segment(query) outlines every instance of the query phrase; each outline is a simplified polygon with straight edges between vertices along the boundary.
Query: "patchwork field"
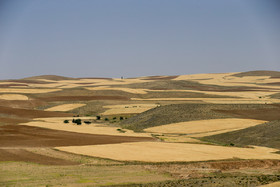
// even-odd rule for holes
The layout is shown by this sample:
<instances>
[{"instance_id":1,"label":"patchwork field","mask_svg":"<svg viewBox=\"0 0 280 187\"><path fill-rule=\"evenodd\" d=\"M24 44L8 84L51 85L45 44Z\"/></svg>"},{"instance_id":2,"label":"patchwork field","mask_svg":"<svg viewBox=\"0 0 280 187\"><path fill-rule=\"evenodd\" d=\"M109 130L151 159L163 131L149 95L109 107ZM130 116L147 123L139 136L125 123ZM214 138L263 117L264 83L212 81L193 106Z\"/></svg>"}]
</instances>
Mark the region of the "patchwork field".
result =
<instances>
[{"instance_id":1,"label":"patchwork field","mask_svg":"<svg viewBox=\"0 0 280 187\"><path fill-rule=\"evenodd\" d=\"M73 78L50 75L38 76L15 80L0 80L0 186L55 186L59 185L72 186L104 186L109 185L130 186L174 186L178 185L201 186L255 186L280 181L280 141L278 137L280 114L280 72L272 71L254 71L250 72L169 76L156 76L133 78Z\"/></svg>"},{"instance_id":2,"label":"patchwork field","mask_svg":"<svg viewBox=\"0 0 280 187\"><path fill-rule=\"evenodd\" d=\"M176 162L197 161L218 160L238 158L239 159L280 159L280 155L272 153L277 151L277 149L267 148L262 147L248 148L227 147L210 145L196 144L169 143L155 142L141 142L139 143L126 143L110 145L82 146L78 146L57 147L57 149L64 151L90 156L106 158L117 160L128 161L156 162Z\"/></svg>"},{"instance_id":3,"label":"patchwork field","mask_svg":"<svg viewBox=\"0 0 280 187\"><path fill-rule=\"evenodd\" d=\"M203 120L184 122L176 123L165 125L143 129L147 132L155 133L172 134L186 134L193 137L202 137L211 134L219 134L225 132L233 131L257 125L265 122L267 121L248 119L229 118L227 119L217 119Z\"/></svg>"}]
</instances>

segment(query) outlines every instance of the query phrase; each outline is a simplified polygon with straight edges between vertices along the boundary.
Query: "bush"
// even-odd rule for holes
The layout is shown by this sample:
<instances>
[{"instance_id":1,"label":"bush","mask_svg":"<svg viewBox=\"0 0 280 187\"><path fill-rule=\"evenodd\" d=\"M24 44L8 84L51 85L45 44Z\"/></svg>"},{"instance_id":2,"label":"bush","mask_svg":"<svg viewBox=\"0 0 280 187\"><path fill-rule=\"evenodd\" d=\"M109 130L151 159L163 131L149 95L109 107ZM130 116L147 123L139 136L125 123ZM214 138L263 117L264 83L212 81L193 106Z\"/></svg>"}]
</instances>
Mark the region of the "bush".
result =
<instances>
[{"instance_id":1,"label":"bush","mask_svg":"<svg viewBox=\"0 0 280 187\"><path fill-rule=\"evenodd\" d=\"M120 119L121 120L125 119L121 116Z\"/></svg>"},{"instance_id":2,"label":"bush","mask_svg":"<svg viewBox=\"0 0 280 187\"><path fill-rule=\"evenodd\" d=\"M117 129L117 131L119 131L121 133L125 133L126 131L122 129Z\"/></svg>"},{"instance_id":3,"label":"bush","mask_svg":"<svg viewBox=\"0 0 280 187\"><path fill-rule=\"evenodd\" d=\"M72 122L78 124L76 125L81 125L82 123L81 119L73 119Z\"/></svg>"},{"instance_id":4,"label":"bush","mask_svg":"<svg viewBox=\"0 0 280 187\"><path fill-rule=\"evenodd\" d=\"M109 119L107 118L103 119L106 121L109 121Z\"/></svg>"},{"instance_id":5,"label":"bush","mask_svg":"<svg viewBox=\"0 0 280 187\"><path fill-rule=\"evenodd\" d=\"M91 122L89 121L84 121L85 124L91 124Z\"/></svg>"},{"instance_id":6,"label":"bush","mask_svg":"<svg viewBox=\"0 0 280 187\"><path fill-rule=\"evenodd\" d=\"M118 118L114 117L113 116L113 120L116 120Z\"/></svg>"},{"instance_id":7,"label":"bush","mask_svg":"<svg viewBox=\"0 0 280 187\"><path fill-rule=\"evenodd\" d=\"M99 120L101 119L101 116L96 116L96 119Z\"/></svg>"},{"instance_id":8,"label":"bush","mask_svg":"<svg viewBox=\"0 0 280 187\"><path fill-rule=\"evenodd\" d=\"M64 120L64 123L69 123L69 120Z\"/></svg>"}]
</instances>

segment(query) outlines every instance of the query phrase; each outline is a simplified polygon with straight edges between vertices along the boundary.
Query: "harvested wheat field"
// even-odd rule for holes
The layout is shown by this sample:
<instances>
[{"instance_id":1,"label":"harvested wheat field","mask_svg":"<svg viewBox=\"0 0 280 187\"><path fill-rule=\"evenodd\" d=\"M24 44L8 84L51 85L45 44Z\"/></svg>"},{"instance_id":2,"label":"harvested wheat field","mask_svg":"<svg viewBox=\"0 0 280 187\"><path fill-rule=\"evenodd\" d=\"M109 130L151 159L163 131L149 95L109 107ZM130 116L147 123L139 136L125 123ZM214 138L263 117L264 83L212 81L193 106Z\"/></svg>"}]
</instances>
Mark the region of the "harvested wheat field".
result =
<instances>
[{"instance_id":1,"label":"harvested wheat field","mask_svg":"<svg viewBox=\"0 0 280 187\"><path fill-rule=\"evenodd\" d=\"M123 79L105 78L73 78L50 75L33 77L17 80L0 81L0 186L32 186L63 185L67 186L129 185L133 183L146 186L210 186L215 183L219 186L255 186L280 181L280 158L277 134L279 121L280 101L279 92L280 72L258 72L208 74L169 76L155 76ZM39 177L36 171L42 171ZM80 121L79 125L76 120Z\"/></svg>"},{"instance_id":2,"label":"harvested wheat field","mask_svg":"<svg viewBox=\"0 0 280 187\"><path fill-rule=\"evenodd\" d=\"M129 130L125 129L125 133L123 132L118 131L119 127L114 127L96 123L94 123L90 125L82 124L78 126L74 124L71 123L72 119L77 119L77 116L76 118L66 117L54 117L52 118L35 118L33 121L25 123L21 123L20 125L36 127L48 128L49 129L66 131L70 132L85 133L93 134L106 135L128 136L141 137L150 137L152 136L148 133L136 133L131 130ZM79 119L85 120L87 121L93 119L90 117L79 117ZM69 124L65 124L63 120L69 120L70 122Z\"/></svg>"},{"instance_id":3,"label":"harvested wheat field","mask_svg":"<svg viewBox=\"0 0 280 187\"><path fill-rule=\"evenodd\" d=\"M97 87L88 87L85 89L92 90L118 90L131 93L138 94L146 94L148 90L146 89L139 89L123 88L117 88L105 86L101 86Z\"/></svg>"},{"instance_id":4,"label":"harvested wheat field","mask_svg":"<svg viewBox=\"0 0 280 187\"><path fill-rule=\"evenodd\" d=\"M28 97L24 95L18 94L1 94L0 97L0 99L7 100L28 100Z\"/></svg>"},{"instance_id":5,"label":"harvested wheat field","mask_svg":"<svg viewBox=\"0 0 280 187\"><path fill-rule=\"evenodd\" d=\"M113 160L130 161L155 162L167 162L198 161L217 160L237 158L244 159L280 159L280 155L272 152L277 152L277 149L263 147L245 148L230 147L196 144L169 143L155 142L141 142L137 143L124 143L120 144L88 146L79 146L57 147L59 150L91 156L113 159Z\"/></svg>"},{"instance_id":6,"label":"harvested wheat field","mask_svg":"<svg viewBox=\"0 0 280 187\"><path fill-rule=\"evenodd\" d=\"M85 104L64 104L62 105L55 106L44 110L47 111L68 111L81 107L87 105Z\"/></svg>"},{"instance_id":7,"label":"harvested wheat field","mask_svg":"<svg viewBox=\"0 0 280 187\"><path fill-rule=\"evenodd\" d=\"M190 136L198 137L205 136L210 134L215 135L213 134L218 134L226 132L238 130L264 123L265 121L261 120L245 119L231 118L227 118L229 119L214 119L204 120L192 121L176 123L165 125L143 129L147 132L154 133L179 134L186 134Z\"/></svg>"},{"instance_id":8,"label":"harvested wheat field","mask_svg":"<svg viewBox=\"0 0 280 187\"><path fill-rule=\"evenodd\" d=\"M62 89L25 89L9 88L0 88L0 93L22 93L20 94L25 93L31 93L29 94L38 93L46 93L59 91Z\"/></svg>"}]
</instances>

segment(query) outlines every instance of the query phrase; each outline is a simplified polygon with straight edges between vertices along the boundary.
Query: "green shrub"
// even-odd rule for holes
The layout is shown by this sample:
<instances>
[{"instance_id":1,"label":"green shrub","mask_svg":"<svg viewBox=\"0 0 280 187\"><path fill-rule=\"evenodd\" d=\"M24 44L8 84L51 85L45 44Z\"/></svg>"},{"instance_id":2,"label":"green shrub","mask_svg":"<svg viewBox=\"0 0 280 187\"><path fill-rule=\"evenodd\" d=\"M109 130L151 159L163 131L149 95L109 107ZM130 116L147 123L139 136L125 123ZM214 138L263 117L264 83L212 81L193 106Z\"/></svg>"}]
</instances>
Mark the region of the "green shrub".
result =
<instances>
[{"instance_id":1,"label":"green shrub","mask_svg":"<svg viewBox=\"0 0 280 187\"><path fill-rule=\"evenodd\" d=\"M89 121L84 121L85 124L91 124L91 122Z\"/></svg>"},{"instance_id":2,"label":"green shrub","mask_svg":"<svg viewBox=\"0 0 280 187\"><path fill-rule=\"evenodd\" d=\"M119 131L121 133L125 133L126 131L122 129L117 129L117 131Z\"/></svg>"},{"instance_id":3,"label":"green shrub","mask_svg":"<svg viewBox=\"0 0 280 187\"><path fill-rule=\"evenodd\" d=\"M82 123L81 119L73 119L72 122L78 124L76 125L81 125Z\"/></svg>"},{"instance_id":4,"label":"green shrub","mask_svg":"<svg viewBox=\"0 0 280 187\"><path fill-rule=\"evenodd\" d=\"M69 123L69 120L64 120L64 123Z\"/></svg>"}]
</instances>

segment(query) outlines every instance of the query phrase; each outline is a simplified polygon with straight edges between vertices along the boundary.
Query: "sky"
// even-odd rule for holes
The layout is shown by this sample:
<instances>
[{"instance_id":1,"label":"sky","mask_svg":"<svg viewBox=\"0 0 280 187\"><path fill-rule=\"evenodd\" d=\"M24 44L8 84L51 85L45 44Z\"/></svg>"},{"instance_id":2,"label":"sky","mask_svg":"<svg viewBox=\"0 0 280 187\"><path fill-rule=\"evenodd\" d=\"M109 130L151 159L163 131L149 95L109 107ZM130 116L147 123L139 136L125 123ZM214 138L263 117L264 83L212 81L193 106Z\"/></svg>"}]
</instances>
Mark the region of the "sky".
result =
<instances>
[{"instance_id":1,"label":"sky","mask_svg":"<svg viewBox=\"0 0 280 187\"><path fill-rule=\"evenodd\" d=\"M40 75L58 75L72 77L133 77L159 75L176 75L206 73L240 72L256 70L269 70L280 71L280 0L159 0L9 0L0 0L0 79L12 79Z\"/></svg>"}]
</instances>

